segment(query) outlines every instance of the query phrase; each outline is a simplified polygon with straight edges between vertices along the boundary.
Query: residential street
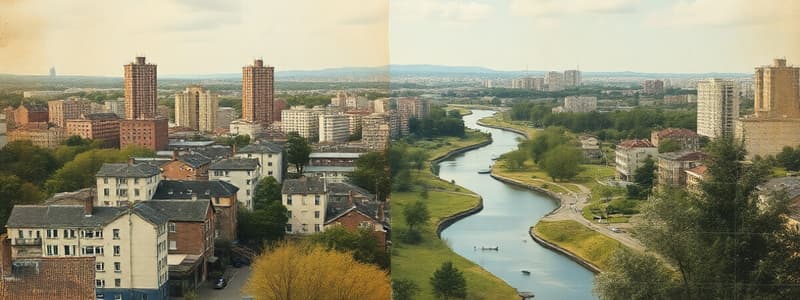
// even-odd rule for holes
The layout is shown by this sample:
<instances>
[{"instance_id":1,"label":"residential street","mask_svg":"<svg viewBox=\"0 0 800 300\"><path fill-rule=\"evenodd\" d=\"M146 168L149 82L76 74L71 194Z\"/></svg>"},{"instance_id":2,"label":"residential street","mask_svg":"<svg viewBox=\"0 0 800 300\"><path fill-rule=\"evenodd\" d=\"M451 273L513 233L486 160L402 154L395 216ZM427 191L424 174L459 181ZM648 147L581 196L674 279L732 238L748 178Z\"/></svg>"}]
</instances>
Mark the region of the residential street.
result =
<instances>
[{"instance_id":1,"label":"residential street","mask_svg":"<svg viewBox=\"0 0 800 300\"><path fill-rule=\"evenodd\" d=\"M229 268L225 275L229 280L228 286L220 290L213 289L213 282L206 282L206 284L198 290L198 295L200 300L234 300L243 299L244 295L241 290L249 276L250 276L251 270L250 266L245 266L241 268Z\"/></svg>"}]
</instances>

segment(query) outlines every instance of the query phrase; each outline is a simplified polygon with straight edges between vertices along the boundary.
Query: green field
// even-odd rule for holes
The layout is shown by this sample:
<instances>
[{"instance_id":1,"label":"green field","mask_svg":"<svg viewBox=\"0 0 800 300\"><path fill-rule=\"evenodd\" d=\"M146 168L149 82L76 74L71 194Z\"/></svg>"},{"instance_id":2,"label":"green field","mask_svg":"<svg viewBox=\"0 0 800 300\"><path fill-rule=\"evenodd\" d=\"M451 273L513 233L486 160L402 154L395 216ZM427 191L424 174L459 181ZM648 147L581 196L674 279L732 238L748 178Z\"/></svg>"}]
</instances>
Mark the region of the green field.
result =
<instances>
[{"instance_id":1,"label":"green field","mask_svg":"<svg viewBox=\"0 0 800 300\"><path fill-rule=\"evenodd\" d=\"M535 128L529 126L529 122L518 121L514 121L509 118L507 113L496 113L495 115L480 119L482 123L490 125L499 126L516 129L526 133L529 138L534 136L538 130Z\"/></svg>"},{"instance_id":2,"label":"green field","mask_svg":"<svg viewBox=\"0 0 800 300\"><path fill-rule=\"evenodd\" d=\"M415 180L415 191L392 193L391 203L393 212L392 227L394 232L391 269L393 279L407 279L415 282L422 289L415 299L434 299L429 279L437 268L445 261L452 261L456 267L463 272L467 281L468 299L518 299L515 289L479 266L453 252L444 240L437 238L436 228L441 219L475 207L479 202L479 198L472 192L456 185L442 180L432 174L427 167L420 171L412 171L412 176ZM422 228L422 242L414 245L404 243L399 236L408 229L402 213L405 206L417 200L426 201L431 218L427 225ZM413 144L411 148L426 149L435 158L455 149L486 141L489 137L475 132L469 132L467 138L442 138L429 141L419 141ZM428 188L428 195L426 199L422 197L420 191L424 188Z\"/></svg>"},{"instance_id":3,"label":"green field","mask_svg":"<svg viewBox=\"0 0 800 300\"><path fill-rule=\"evenodd\" d=\"M616 249L624 246L620 243L606 236L587 228L576 221L568 220L562 221L540 221L534 228L535 233L544 239L557 245L588 261L597 266L602 270L606 270L608 267L609 259Z\"/></svg>"}]
</instances>

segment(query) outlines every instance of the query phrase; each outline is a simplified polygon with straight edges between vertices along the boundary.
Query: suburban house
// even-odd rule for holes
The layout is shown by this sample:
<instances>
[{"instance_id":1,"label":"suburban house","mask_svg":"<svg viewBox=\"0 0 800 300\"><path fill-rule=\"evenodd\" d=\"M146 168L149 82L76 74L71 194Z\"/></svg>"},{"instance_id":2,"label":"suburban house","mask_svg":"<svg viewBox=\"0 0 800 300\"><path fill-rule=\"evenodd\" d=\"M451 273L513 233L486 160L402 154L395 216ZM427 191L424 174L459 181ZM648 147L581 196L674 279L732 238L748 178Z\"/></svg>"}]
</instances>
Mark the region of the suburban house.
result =
<instances>
[{"instance_id":1,"label":"suburban house","mask_svg":"<svg viewBox=\"0 0 800 300\"><path fill-rule=\"evenodd\" d=\"M237 196L238 201L248 210L253 210L252 198L257 184L260 178L260 165L258 160L253 158L229 158L214 162L209 167L209 178L212 180L218 180L230 183L238 187L239 189Z\"/></svg>"},{"instance_id":2,"label":"suburban house","mask_svg":"<svg viewBox=\"0 0 800 300\"><path fill-rule=\"evenodd\" d=\"M616 146L615 157L617 178L624 181L632 181L635 175L635 170L642 166L647 158L651 158L655 160L655 156L658 154L658 150L650 141L642 139L643 140L625 140Z\"/></svg>"},{"instance_id":3,"label":"suburban house","mask_svg":"<svg viewBox=\"0 0 800 300\"><path fill-rule=\"evenodd\" d=\"M289 179L284 181L282 189L282 204L288 209L289 219L286 228L286 232L290 234L308 234L324 231L325 215L328 198L328 192L326 183L323 179L316 177L302 177L298 179Z\"/></svg>"},{"instance_id":4,"label":"suburban house","mask_svg":"<svg viewBox=\"0 0 800 300\"><path fill-rule=\"evenodd\" d=\"M282 182L283 178L284 160L283 151L283 147L275 143L264 141L259 141L259 142L248 145L237 151L234 157L243 158L257 158L261 166L261 176L273 176L278 182Z\"/></svg>"},{"instance_id":5,"label":"suburban house","mask_svg":"<svg viewBox=\"0 0 800 300\"><path fill-rule=\"evenodd\" d=\"M137 202L151 199L161 178L159 165L148 163L135 163L131 160L127 163L109 163L103 164L101 168L96 174L97 196L95 202L95 206L123 206Z\"/></svg>"},{"instance_id":6,"label":"suburban house","mask_svg":"<svg viewBox=\"0 0 800 300\"><path fill-rule=\"evenodd\" d=\"M324 228L328 228L334 226L342 226L349 231L356 231L362 229L367 229L371 231L378 241L379 246L386 247L389 239L390 227L389 219L384 213L385 203L376 200L375 196L362 188L348 183L328 183L329 193Z\"/></svg>"},{"instance_id":7,"label":"suburban house","mask_svg":"<svg viewBox=\"0 0 800 300\"><path fill-rule=\"evenodd\" d=\"M168 299L167 284L168 278L167 255L167 217L141 202L125 207L93 207L92 202L88 201L83 205L16 205L11 212L6 227L11 247L11 256L13 260L36 258L59 258L91 257L95 258L94 269L94 285L96 299L151 299L164 300Z\"/></svg>"},{"instance_id":8,"label":"suburban house","mask_svg":"<svg viewBox=\"0 0 800 300\"><path fill-rule=\"evenodd\" d=\"M671 152L658 154L657 171L657 184L661 187L669 186L678 187L686 186L687 180L687 174L683 171L693 168L702 164L702 162L706 155L704 153L692 150L684 150L676 152Z\"/></svg>"},{"instance_id":9,"label":"suburban house","mask_svg":"<svg viewBox=\"0 0 800 300\"><path fill-rule=\"evenodd\" d=\"M152 200L210 200L215 213L214 238L217 240L232 241L237 240L238 214L237 194L239 188L227 182L217 180L201 181L190 181L162 180L159 184Z\"/></svg>"}]
</instances>

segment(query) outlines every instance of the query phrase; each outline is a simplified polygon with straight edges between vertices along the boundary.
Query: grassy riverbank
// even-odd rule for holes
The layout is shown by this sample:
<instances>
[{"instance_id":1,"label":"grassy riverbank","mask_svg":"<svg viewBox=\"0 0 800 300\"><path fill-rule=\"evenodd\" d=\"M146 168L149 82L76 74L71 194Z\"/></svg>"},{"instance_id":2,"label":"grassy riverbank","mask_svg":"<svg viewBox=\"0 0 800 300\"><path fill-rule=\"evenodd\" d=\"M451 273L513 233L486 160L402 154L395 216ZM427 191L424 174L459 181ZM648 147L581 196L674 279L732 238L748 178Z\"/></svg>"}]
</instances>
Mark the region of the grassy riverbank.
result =
<instances>
[{"instance_id":1,"label":"grassy riverbank","mask_svg":"<svg viewBox=\"0 0 800 300\"><path fill-rule=\"evenodd\" d=\"M392 220L392 227L394 233L391 270L393 279L407 279L416 283L420 288L420 294L414 299L434 299L429 279L437 268L445 261L452 261L464 274L467 281L468 299L513 299L518 298L515 289L479 266L453 252L444 241L437 237L436 230L438 223L445 218L470 209L478 205L480 200L474 193L461 187L442 180L430 172L428 167L420 171L411 171L414 179L414 187L411 191L401 192L393 191L391 200L392 210L395 214ZM426 201L431 218L429 223L422 227L422 242L418 244L405 244L399 236L408 229L402 214L404 207L418 200ZM488 141L488 136L470 131L464 139L448 137L425 141L418 141L411 145L411 148L426 149L432 160L453 150ZM427 199L420 191L427 189Z\"/></svg>"},{"instance_id":2,"label":"grassy riverbank","mask_svg":"<svg viewBox=\"0 0 800 300\"><path fill-rule=\"evenodd\" d=\"M510 119L507 112L500 112L488 117L480 119L480 122L489 125L511 128L522 132L526 132L527 138L532 138L538 131L537 129L529 126L528 122L516 121Z\"/></svg>"},{"instance_id":3,"label":"grassy riverbank","mask_svg":"<svg viewBox=\"0 0 800 300\"><path fill-rule=\"evenodd\" d=\"M583 225L573 220L563 220L561 221L540 221L533 229L536 234L543 239L558 246L591 263L603 270L607 270L610 257L619 247L624 247L621 243L595 231L587 228Z\"/></svg>"}]
</instances>

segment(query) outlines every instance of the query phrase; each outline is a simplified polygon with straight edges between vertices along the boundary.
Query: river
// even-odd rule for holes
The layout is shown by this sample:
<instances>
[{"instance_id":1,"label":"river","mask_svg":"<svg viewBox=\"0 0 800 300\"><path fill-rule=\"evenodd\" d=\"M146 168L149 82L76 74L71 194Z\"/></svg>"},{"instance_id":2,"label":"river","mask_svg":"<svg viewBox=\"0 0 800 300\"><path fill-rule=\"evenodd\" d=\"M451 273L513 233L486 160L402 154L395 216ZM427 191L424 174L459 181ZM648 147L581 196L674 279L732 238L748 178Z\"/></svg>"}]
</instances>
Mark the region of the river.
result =
<instances>
[{"instance_id":1,"label":"river","mask_svg":"<svg viewBox=\"0 0 800 300\"><path fill-rule=\"evenodd\" d=\"M472 114L464 117L466 127L492 133L493 141L490 145L454 156L439 164L439 176L480 194L484 201L484 208L481 212L458 221L442 232L441 236L456 253L478 264L520 291L529 291L535 294L535 299L596 299L591 293L593 274L573 261L534 242L528 233L529 227L537 223L539 219L557 207L557 201L538 193L519 188L494 180L487 174L477 174L478 169L486 168L493 162L490 157L514 150L521 135L515 133L476 125L478 119L494 114L494 111L474 110ZM499 247L499 251L482 251L481 246L490 247ZM521 270L529 270L531 275L523 275Z\"/></svg>"}]
</instances>

